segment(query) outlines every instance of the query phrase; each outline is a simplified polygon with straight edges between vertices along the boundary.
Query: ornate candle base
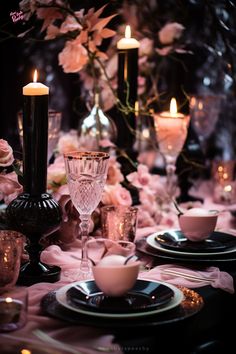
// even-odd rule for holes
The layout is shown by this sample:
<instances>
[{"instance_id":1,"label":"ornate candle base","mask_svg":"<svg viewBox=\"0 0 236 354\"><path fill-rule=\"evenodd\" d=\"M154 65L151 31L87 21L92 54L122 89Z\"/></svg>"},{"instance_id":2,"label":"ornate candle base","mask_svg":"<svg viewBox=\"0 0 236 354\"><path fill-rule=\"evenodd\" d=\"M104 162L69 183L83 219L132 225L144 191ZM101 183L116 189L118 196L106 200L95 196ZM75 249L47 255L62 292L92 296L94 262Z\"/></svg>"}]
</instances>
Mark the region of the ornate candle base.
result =
<instances>
[{"instance_id":1,"label":"ornate candle base","mask_svg":"<svg viewBox=\"0 0 236 354\"><path fill-rule=\"evenodd\" d=\"M57 203L49 194L45 193L38 196L32 196L27 193L23 193L11 202L8 206L6 212L10 225L15 229L23 233L27 238L27 250L29 254L29 261L21 267L18 283L24 285L29 285L40 282L57 282L60 278L60 268L56 266L48 266L40 261L40 254L42 250L42 246L40 244L40 240L43 235L48 234L54 231L59 227L61 220L61 211L60 207Z\"/></svg>"}]
</instances>

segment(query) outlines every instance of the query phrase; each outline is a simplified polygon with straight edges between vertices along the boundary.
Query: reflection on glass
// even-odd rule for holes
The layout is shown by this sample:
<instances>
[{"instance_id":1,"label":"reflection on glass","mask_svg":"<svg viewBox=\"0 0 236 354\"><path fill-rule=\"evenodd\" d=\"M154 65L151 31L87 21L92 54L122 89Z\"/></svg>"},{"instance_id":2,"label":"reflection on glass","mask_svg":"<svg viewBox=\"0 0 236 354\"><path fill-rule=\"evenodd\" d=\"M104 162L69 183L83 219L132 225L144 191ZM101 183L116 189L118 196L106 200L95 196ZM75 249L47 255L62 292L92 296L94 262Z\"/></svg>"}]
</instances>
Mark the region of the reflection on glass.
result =
<instances>
[{"instance_id":1,"label":"reflection on glass","mask_svg":"<svg viewBox=\"0 0 236 354\"><path fill-rule=\"evenodd\" d=\"M58 112L53 110L49 110L48 115L48 154L47 159L48 163L53 154L58 142L60 129L61 127L61 120L62 116L61 112ZM21 110L19 113L18 111L18 128L21 144L23 147L23 114Z\"/></svg>"}]
</instances>

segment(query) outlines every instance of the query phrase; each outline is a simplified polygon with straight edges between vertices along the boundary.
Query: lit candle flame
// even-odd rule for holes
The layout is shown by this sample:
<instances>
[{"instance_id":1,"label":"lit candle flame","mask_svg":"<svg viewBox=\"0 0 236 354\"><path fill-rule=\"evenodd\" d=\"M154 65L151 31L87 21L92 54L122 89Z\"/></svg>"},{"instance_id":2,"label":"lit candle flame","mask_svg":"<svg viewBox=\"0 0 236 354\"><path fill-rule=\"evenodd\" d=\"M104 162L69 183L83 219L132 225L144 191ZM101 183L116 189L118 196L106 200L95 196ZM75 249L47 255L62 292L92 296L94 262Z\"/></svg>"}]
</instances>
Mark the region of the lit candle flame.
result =
<instances>
[{"instance_id":1,"label":"lit candle flame","mask_svg":"<svg viewBox=\"0 0 236 354\"><path fill-rule=\"evenodd\" d=\"M127 25L125 31L125 38L129 38L127 39L131 38L131 29L130 25Z\"/></svg>"},{"instance_id":2,"label":"lit candle flame","mask_svg":"<svg viewBox=\"0 0 236 354\"><path fill-rule=\"evenodd\" d=\"M32 352L30 350L26 349L22 349L21 352L21 354L32 354Z\"/></svg>"},{"instance_id":3,"label":"lit candle flame","mask_svg":"<svg viewBox=\"0 0 236 354\"><path fill-rule=\"evenodd\" d=\"M177 106L176 99L174 98L172 98L170 104L170 113L174 115L175 114L177 114Z\"/></svg>"},{"instance_id":4,"label":"lit candle flame","mask_svg":"<svg viewBox=\"0 0 236 354\"><path fill-rule=\"evenodd\" d=\"M35 69L33 77L33 82L37 82L38 76L37 70Z\"/></svg>"}]
</instances>

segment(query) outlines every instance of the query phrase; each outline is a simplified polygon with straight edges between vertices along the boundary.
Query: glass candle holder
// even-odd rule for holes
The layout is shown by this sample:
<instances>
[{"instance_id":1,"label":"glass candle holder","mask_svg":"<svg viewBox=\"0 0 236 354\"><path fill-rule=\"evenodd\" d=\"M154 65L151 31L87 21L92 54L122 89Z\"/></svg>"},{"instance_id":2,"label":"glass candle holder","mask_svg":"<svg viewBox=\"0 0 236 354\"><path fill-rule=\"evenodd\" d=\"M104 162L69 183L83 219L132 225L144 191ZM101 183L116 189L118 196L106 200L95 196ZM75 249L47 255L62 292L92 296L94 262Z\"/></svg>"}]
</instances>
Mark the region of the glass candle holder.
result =
<instances>
[{"instance_id":1,"label":"glass candle holder","mask_svg":"<svg viewBox=\"0 0 236 354\"><path fill-rule=\"evenodd\" d=\"M102 233L103 237L116 241L121 240L133 242L135 238L136 233L137 219L138 208L134 207L118 206L111 205L109 206L105 206L101 208L101 213Z\"/></svg>"},{"instance_id":2,"label":"glass candle holder","mask_svg":"<svg viewBox=\"0 0 236 354\"><path fill-rule=\"evenodd\" d=\"M0 332L7 332L19 329L25 325L27 319L28 299L28 293L27 288L23 287L17 287L11 290L0 292Z\"/></svg>"}]
</instances>

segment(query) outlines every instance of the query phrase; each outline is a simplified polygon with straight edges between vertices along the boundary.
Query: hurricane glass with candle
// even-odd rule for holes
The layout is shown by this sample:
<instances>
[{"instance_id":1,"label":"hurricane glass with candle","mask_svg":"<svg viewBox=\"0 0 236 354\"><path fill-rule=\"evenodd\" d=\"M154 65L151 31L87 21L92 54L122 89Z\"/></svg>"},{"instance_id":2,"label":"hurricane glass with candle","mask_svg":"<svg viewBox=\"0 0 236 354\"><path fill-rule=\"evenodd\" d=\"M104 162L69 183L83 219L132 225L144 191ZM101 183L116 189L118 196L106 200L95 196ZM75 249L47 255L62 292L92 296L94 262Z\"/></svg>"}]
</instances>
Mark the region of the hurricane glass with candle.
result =
<instances>
[{"instance_id":1,"label":"hurricane glass with candle","mask_svg":"<svg viewBox=\"0 0 236 354\"><path fill-rule=\"evenodd\" d=\"M64 154L67 178L71 199L73 204L78 211L80 215L81 243L81 249L82 253L80 269L81 271L81 275L86 275L89 271L89 264L85 245L88 239L89 231L89 224L92 212L96 209L101 199L107 175L109 157L109 153L99 152L85 152L75 151Z\"/></svg>"},{"instance_id":2,"label":"hurricane glass with candle","mask_svg":"<svg viewBox=\"0 0 236 354\"><path fill-rule=\"evenodd\" d=\"M176 101L173 97L170 104L170 111L154 114L154 122L156 134L160 152L163 154L165 161L166 165L167 183L167 190L170 200L173 198L176 190L175 174L176 166L176 161L178 156L182 149L186 139L188 130L189 120L189 116L177 112L177 106Z\"/></svg>"}]
</instances>

